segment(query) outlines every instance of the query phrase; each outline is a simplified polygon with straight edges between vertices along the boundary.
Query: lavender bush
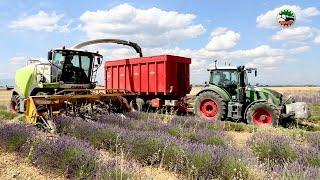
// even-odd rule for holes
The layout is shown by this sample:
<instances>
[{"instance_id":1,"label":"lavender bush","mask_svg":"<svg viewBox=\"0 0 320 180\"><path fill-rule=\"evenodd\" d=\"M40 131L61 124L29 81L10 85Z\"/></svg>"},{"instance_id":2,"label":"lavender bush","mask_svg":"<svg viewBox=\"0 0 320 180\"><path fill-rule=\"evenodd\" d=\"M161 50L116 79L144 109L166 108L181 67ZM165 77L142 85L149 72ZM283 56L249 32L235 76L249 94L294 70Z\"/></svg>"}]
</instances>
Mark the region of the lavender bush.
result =
<instances>
[{"instance_id":1,"label":"lavender bush","mask_svg":"<svg viewBox=\"0 0 320 180\"><path fill-rule=\"evenodd\" d=\"M107 164L104 165L97 161L97 151L89 144L83 141L74 139L74 138L66 136L56 137L49 137L38 131L33 127L21 124L7 124L0 127L0 145L3 150L17 152L20 156L29 158L33 164L46 171L50 170L64 174L67 178L76 179L90 179L98 177L103 171L105 176L108 172L117 172L115 168ZM131 177L131 173L126 173L126 177ZM102 171L97 167L104 167ZM123 172L127 172L124 168Z\"/></svg>"},{"instance_id":2,"label":"lavender bush","mask_svg":"<svg viewBox=\"0 0 320 180\"><path fill-rule=\"evenodd\" d=\"M247 142L248 146L252 149L253 153L258 156L260 160L266 163L279 164L283 164L285 163L294 161L298 156L296 152L295 145L290 139L284 136L280 135L275 135L270 133L262 132L258 132L253 135L251 139Z\"/></svg>"},{"instance_id":3,"label":"lavender bush","mask_svg":"<svg viewBox=\"0 0 320 180\"><path fill-rule=\"evenodd\" d=\"M221 146L225 146L231 142L231 138L225 133L221 131L208 130L204 128L196 128L196 123L191 117L189 122L187 118L185 125L179 117L174 120L170 123L165 124L160 122L157 120L149 120L145 121L137 120L127 117L116 115L114 114L109 116L104 116L96 120L96 121L101 123L106 124L117 126L131 130L152 131L161 131L166 132L173 136L179 137L184 139L188 139L195 142L199 141L200 142L206 144L216 145ZM139 114L137 113L131 113L130 116L133 114Z\"/></svg>"},{"instance_id":4,"label":"lavender bush","mask_svg":"<svg viewBox=\"0 0 320 180\"><path fill-rule=\"evenodd\" d=\"M40 167L45 167L51 169L55 169L65 174L70 178L92 178L96 171L98 166L96 158L97 156L96 152L90 145L85 142L81 141L68 137L60 137L56 139L49 139L40 144L35 152L32 162Z\"/></svg>"},{"instance_id":5,"label":"lavender bush","mask_svg":"<svg viewBox=\"0 0 320 180\"><path fill-rule=\"evenodd\" d=\"M25 149L27 149L23 146L26 146L28 141L36 134L36 130L34 127L21 124L6 124L0 127L0 146L4 149L8 151L15 151L21 153L26 153Z\"/></svg>"},{"instance_id":6,"label":"lavender bush","mask_svg":"<svg viewBox=\"0 0 320 180\"><path fill-rule=\"evenodd\" d=\"M268 175L270 176L265 178L273 179L277 179L281 180L285 179L304 180L318 180L320 176L320 172L319 169L311 166L306 166L302 165L298 162L292 162L294 163L286 164L283 166L276 166L272 169L275 169Z\"/></svg>"},{"instance_id":7,"label":"lavender bush","mask_svg":"<svg viewBox=\"0 0 320 180\"><path fill-rule=\"evenodd\" d=\"M305 166L306 167L315 167L320 168L320 152L317 148L307 145L308 146L303 145L302 147L301 145L296 147L296 152L299 156L297 158L296 162L297 162L301 165Z\"/></svg>"},{"instance_id":8,"label":"lavender bush","mask_svg":"<svg viewBox=\"0 0 320 180\"><path fill-rule=\"evenodd\" d=\"M157 114L152 113L136 112L131 112L126 114L121 118L123 119L127 118L131 120L147 121L164 122L162 121L168 122L171 126L190 129L190 128L195 129L203 129L220 130L229 131L250 132L254 132L256 129L256 127L252 125L248 125L243 123L226 121L208 122L204 121L200 118L196 116L173 116ZM108 122L109 118L103 120L99 122ZM119 119L119 115L117 118ZM114 117L114 115L111 116Z\"/></svg>"},{"instance_id":9,"label":"lavender bush","mask_svg":"<svg viewBox=\"0 0 320 180\"><path fill-rule=\"evenodd\" d=\"M307 138L306 138L308 143L312 145L312 146L320 151L320 132L311 132L307 134Z\"/></svg>"}]
</instances>

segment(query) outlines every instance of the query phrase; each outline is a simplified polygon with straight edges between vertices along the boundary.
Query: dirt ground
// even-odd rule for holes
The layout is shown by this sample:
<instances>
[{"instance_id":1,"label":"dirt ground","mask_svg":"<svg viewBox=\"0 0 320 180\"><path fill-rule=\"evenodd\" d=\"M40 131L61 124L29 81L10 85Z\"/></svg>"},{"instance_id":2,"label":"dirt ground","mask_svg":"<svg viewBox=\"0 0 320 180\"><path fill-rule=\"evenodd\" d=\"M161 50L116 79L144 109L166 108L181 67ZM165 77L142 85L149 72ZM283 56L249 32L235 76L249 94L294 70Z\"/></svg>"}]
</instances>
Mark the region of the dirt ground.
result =
<instances>
[{"instance_id":1,"label":"dirt ground","mask_svg":"<svg viewBox=\"0 0 320 180\"><path fill-rule=\"evenodd\" d=\"M4 152L0 150L0 179L3 180L15 179L28 180L44 180L48 179L53 180L57 180L66 179L62 177L51 173L45 172L33 166L24 159L22 159L18 156L13 153L10 153Z\"/></svg>"},{"instance_id":2,"label":"dirt ground","mask_svg":"<svg viewBox=\"0 0 320 180\"><path fill-rule=\"evenodd\" d=\"M0 87L0 103L2 104L6 104L10 101L11 97L11 91L7 91L6 89L1 89Z\"/></svg>"}]
</instances>

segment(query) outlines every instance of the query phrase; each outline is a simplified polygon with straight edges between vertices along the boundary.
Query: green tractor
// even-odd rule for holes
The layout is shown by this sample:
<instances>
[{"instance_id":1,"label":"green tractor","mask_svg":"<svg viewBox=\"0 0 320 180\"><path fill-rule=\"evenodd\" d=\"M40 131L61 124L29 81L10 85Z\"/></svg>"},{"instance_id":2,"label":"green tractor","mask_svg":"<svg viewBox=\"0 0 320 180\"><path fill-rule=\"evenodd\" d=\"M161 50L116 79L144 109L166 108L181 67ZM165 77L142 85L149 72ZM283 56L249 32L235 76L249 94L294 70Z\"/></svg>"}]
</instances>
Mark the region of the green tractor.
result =
<instances>
[{"instance_id":1,"label":"green tractor","mask_svg":"<svg viewBox=\"0 0 320 180\"><path fill-rule=\"evenodd\" d=\"M248 81L247 74L254 72L257 77L257 68L245 68L244 66L234 67L216 67L207 70L210 72L210 80L200 92L196 96L194 107L194 112L205 120L210 122L228 119L232 119L238 121L243 121L249 124L260 125L268 125L277 126L280 120L287 118L308 118L310 114L307 103L301 102L294 102L293 98L283 99L283 95L275 91L265 88L253 86L249 85Z\"/></svg>"}]
</instances>

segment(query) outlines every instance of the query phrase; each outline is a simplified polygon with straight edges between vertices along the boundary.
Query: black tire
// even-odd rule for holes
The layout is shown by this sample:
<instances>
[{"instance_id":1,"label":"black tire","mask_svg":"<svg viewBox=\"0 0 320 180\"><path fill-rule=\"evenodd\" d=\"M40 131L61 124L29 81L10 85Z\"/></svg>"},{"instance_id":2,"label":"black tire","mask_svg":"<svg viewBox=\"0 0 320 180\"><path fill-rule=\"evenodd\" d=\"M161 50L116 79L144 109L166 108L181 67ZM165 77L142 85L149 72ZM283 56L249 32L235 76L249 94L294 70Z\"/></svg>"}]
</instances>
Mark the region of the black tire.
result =
<instances>
[{"instance_id":1,"label":"black tire","mask_svg":"<svg viewBox=\"0 0 320 180\"><path fill-rule=\"evenodd\" d=\"M20 101L21 103L20 98L20 96L18 95L12 95L11 101L10 104L10 111L16 113L22 113L20 110Z\"/></svg>"},{"instance_id":2,"label":"black tire","mask_svg":"<svg viewBox=\"0 0 320 180\"><path fill-rule=\"evenodd\" d=\"M225 119L226 111L226 104L222 97L218 94L214 92L210 91L205 91L207 92L203 92L196 97L194 109L195 114L210 122L223 120Z\"/></svg>"},{"instance_id":3,"label":"black tire","mask_svg":"<svg viewBox=\"0 0 320 180\"><path fill-rule=\"evenodd\" d=\"M145 103L143 99L139 98L137 98L133 100L130 102L131 111L135 111L139 112L143 111L143 107Z\"/></svg>"},{"instance_id":4,"label":"black tire","mask_svg":"<svg viewBox=\"0 0 320 180\"><path fill-rule=\"evenodd\" d=\"M272 104L265 102L258 102L249 107L249 108L247 111L246 116L246 120L248 124L253 124L258 126L262 125L267 126L278 126L278 125L280 114L279 109L278 111L277 107Z\"/></svg>"}]
</instances>

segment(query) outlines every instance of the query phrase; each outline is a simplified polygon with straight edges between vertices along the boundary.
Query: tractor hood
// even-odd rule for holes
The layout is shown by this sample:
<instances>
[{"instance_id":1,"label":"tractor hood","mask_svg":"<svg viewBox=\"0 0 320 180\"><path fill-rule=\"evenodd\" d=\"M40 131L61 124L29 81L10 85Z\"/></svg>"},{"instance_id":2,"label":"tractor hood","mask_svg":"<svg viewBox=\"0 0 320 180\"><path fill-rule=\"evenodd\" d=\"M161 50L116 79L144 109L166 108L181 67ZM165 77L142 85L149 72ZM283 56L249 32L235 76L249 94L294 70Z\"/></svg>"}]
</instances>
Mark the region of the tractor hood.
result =
<instances>
[{"instance_id":1,"label":"tractor hood","mask_svg":"<svg viewBox=\"0 0 320 180\"><path fill-rule=\"evenodd\" d=\"M266 88L261 87L257 87L251 86L252 87L247 87L246 93L247 99L248 97L251 101L264 100L274 104L277 106L281 105L283 96L282 94L276 91Z\"/></svg>"},{"instance_id":2,"label":"tractor hood","mask_svg":"<svg viewBox=\"0 0 320 180\"><path fill-rule=\"evenodd\" d=\"M263 90L272 94L278 98L282 98L283 94L280 93L274 90L266 88L261 88L259 89L263 89Z\"/></svg>"}]
</instances>

